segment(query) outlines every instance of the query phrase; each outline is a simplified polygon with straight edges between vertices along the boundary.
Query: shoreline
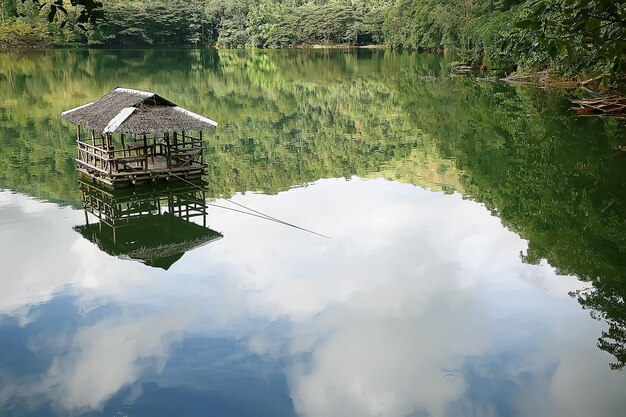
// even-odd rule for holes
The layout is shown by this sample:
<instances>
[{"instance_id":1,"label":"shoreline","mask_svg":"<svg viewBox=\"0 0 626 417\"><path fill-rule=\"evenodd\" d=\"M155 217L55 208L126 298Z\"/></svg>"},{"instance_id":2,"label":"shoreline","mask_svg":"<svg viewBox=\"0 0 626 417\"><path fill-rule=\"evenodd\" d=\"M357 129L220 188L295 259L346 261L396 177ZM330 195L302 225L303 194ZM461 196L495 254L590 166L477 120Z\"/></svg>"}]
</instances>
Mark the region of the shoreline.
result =
<instances>
[{"instance_id":1,"label":"shoreline","mask_svg":"<svg viewBox=\"0 0 626 417\"><path fill-rule=\"evenodd\" d=\"M114 50L121 50L125 49L132 50L171 49L206 49L229 50L267 50L290 49L386 49L395 49L390 46L378 44L364 45L336 44L306 44L281 47L257 47L229 48L214 46L204 46L200 47L191 45L167 46L152 46L148 45L142 46L96 46L83 44L75 45L57 45L41 43L35 44L22 44L16 45L4 44L0 45L0 50L21 49L84 49L105 50L109 49Z\"/></svg>"},{"instance_id":2,"label":"shoreline","mask_svg":"<svg viewBox=\"0 0 626 417\"><path fill-rule=\"evenodd\" d=\"M146 51L163 49L176 50L236 50L259 51L293 50L383 50L402 51L446 55L446 50L426 50L422 51L403 48L396 48L386 45L377 44L361 45L339 44L307 44L284 47L273 47L265 48L257 47L235 48L222 48L214 46L197 47L188 45L163 47L143 46L126 47L122 46L94 46L86 45L60 46L48 45L43 43L24 45L0 45L0 51L7 51L30 50L34 51L63 50L129 50L142 50ZM587 74L570 75L562 77L557 74L545 69L540 71L512 71L503 77L497 76L498 80L513 85L526 85L541 88L552 88L572 90L580 89L590 91L589 87L602 77L591 77ZM462 64L460 66L467 66L468 70L458 71L454 70L452 66L448 69L450 74L455 74L461 76L466 76L506 70L495 68L482 68L476 65Z\"/></svg>"}]
</instances>

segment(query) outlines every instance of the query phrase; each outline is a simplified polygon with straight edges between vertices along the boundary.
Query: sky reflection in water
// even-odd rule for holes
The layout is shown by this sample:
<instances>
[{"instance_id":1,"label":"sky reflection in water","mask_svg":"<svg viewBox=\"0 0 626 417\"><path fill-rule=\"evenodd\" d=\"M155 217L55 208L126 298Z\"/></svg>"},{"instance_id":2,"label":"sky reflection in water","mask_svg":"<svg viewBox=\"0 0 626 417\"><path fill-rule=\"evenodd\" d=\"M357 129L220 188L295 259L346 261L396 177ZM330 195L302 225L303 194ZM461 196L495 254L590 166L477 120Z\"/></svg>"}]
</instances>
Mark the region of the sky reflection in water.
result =
<instances>
[{"instance_id":1,"label":"sky reflection in water","mask_svg":"<svg viewBox=\"0 0 626 417\"><path fill-rule=\"evenodd\" d=\"M188 253L167 271L107 255L71 228L84 222L84 212L8 192L0 192L0 244L4 269L0 290L0 397L7 415L22 415L26 408L34 415L192 415L431 416L617 416L626 408L624 373L608 370L609 355L594 346L603 325L591 319L567 293L585 285L570 277L557 276L549 265L527 265L519 259L528 244L506 228L479 203L393 181L352 179L324 180L272 196L250 193L234 196L235 201L332 237L326 239L262 220L211 207L207 224L225 237Z\"/></svg>"}]
</instances>

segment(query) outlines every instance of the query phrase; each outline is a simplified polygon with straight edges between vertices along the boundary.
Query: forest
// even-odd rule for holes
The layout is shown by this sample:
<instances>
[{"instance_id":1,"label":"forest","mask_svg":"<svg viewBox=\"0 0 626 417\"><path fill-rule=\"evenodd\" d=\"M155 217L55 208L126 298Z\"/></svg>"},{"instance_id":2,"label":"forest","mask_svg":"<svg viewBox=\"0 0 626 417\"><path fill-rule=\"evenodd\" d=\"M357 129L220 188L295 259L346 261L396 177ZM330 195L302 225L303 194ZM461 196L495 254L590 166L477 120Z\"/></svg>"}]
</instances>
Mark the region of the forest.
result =
<instances>
[{"instance_id":1,"label":"forest","mask_svg":"<svg viewBox=\"0 0 626 417\"><path fill-rule=\"evenodd\" d=\"M612 79L620 79L626 70L626 0L283 0L104 0L100 2L89 0L0 0L0 47L65 47L78 46L101 47L184 47L263 48L322 46L360 46L373 45L414 50L444 51L455 55L460 61L477 66L527 70L549 69L564 76L584 76L605 74Z\"/></svg>"}]
</instances>

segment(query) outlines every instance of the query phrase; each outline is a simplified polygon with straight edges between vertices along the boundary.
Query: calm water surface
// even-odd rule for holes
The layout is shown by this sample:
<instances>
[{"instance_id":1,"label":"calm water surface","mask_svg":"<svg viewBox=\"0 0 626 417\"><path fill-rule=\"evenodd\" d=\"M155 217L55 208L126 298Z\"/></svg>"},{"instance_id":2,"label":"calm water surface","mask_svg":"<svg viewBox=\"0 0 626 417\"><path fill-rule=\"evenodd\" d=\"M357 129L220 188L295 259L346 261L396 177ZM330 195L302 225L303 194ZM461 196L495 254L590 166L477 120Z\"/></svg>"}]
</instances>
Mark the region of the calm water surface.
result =
<instances>
[{"instance_id":1,"label":"calm water surface","mask_svg":"<svg viewBox=\"0 0 626 417\"><path fill-rule=\"evenodd\" d=\"M626 275L626 138L623 123L572 117L564 94L446 76L444 57L386 51L53 51L0 51L0 415L5 416L569 416L622 416L626 403ZM109 193L79 181L74 169L73 129L59 118L60 112L102 96L116 85L155 91L182 106L221 122L218 130L209 134L207 191L175 185L156 190ZM98 219L82 200L106 202L122 225ZM149 206L149 214L127 221L123 210ZM241 212L265 214L328 237Z\"/></svg>"}]
</instances>

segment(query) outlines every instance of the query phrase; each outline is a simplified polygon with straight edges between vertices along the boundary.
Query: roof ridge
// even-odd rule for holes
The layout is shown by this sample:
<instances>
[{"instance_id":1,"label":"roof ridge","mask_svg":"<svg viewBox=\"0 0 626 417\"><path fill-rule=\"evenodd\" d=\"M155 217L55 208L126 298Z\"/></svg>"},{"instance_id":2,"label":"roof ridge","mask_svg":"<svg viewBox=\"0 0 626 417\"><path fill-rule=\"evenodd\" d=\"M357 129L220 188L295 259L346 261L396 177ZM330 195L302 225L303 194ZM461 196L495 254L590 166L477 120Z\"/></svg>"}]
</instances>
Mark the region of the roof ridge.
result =
<instances>
[{"instance_id":1,"label":"roof ridge","mask_svg":"<svg viewBox=\"0 0 626 417\"><path fill-rule=\"evenodd\" d=\"M189 110L183 108L179 106L174 106L173 109L189 116L194 118L198 120L209 124L217 128L218 124L217 122L200 115Z\"/></svg>"},{"instance_id":2,"label":"roof ridge","mask_svg":"<svg viewBox=\"0 0 626 417\"><path fill-rule=\"evenodd\" d=\"M93 104L94 104L94 102L90 102L90 103L85 104L65 111L61 113L61 116L65 116L68 114L73 112L87 107Z\"/></svg>"},{"instance_id":3,"label":"roof ridge","mask_svg":"<svg viewBox=\"0 0 626 417\"><path fill-rule=\"evenodd\" d=\"M113 90L115 91L124 92L133 94L144 95L142 96L150 97L156 95L156 93L139 90L121 87L117 87Z\"/></svg>"},{"instance_id":4,"label":"roof ridge","mask_svg":"<svg viewBox=\"0 0 626 417\"><path fill-rule=\"evenodd\" d=\"M125 107L112 119L110 121L103 131L105 133L113 132L133 113L136 109L136 107Z\"/></svg>"}]
</instances>

